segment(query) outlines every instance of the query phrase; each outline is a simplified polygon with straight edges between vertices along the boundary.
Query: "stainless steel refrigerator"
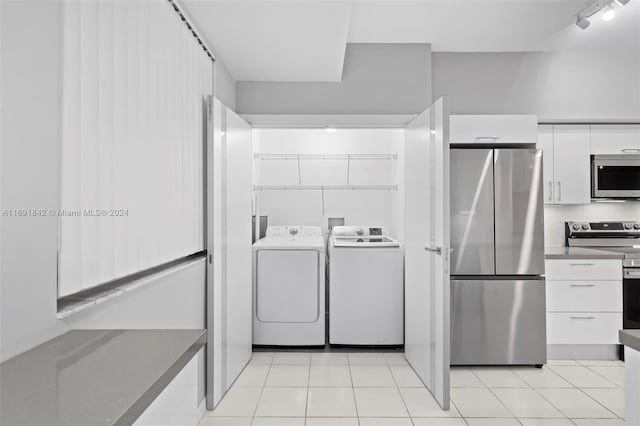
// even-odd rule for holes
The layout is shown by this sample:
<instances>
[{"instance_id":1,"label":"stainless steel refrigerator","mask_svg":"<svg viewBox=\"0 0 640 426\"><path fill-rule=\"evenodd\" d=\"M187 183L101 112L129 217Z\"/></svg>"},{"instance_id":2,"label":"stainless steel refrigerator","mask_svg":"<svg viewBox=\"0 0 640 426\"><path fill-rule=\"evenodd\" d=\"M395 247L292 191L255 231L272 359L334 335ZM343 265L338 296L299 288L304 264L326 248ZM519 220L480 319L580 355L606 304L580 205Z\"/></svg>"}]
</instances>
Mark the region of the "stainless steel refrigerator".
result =
<instances>
[{"instance_id":1,"label":"stainless steel refrigerator","mask_svg":"<svg viewBox=\"0 0 640 426\"><path fill-rule=\"evenodd\" d=\"M534 149L483 149L451 148L451 365L541 365L546 363L546 331L544 261L542 167L542 151Z\"/></svg>"}]
</instances>

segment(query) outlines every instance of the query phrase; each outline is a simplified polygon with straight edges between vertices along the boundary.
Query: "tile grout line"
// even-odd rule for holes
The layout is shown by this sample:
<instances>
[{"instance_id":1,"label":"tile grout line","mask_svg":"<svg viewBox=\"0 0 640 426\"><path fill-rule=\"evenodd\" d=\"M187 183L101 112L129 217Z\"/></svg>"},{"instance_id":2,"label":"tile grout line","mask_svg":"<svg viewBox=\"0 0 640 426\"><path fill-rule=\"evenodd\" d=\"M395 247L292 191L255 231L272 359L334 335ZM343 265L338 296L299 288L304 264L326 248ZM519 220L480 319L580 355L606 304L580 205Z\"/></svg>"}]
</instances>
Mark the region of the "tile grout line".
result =
<instances>
[{"instance_id":1,"label":"tile grout line","mask_svg":"<svg viewBox=\"0 0 640 426\"><path fill-rule=\"evenodd\" d=\"M347 362L349 373L350 380L351 384L352 394L354 399L354 403L356 412L356 420L359 426L360 426L360 417L356 398L355 393L355 387L353 382L353 378L351 370L351 361L349 356L347 353Z\"/></svg>"},{"instance_id":2,"label":"tile grout line","mask_svg":"<svg viewBox=\"0 0 640 426\"><path fill-rule=\"evenodd\" d=\"M409 410L404 397L401 391L395 376L393 373L393 371L390 366L387 359L385 357L385 364L387 367L396 386L396 390L400 396L401 399L404 407L409 417L409 419L412 425L414 425L413 418L410 411Z\"/></svg>"},{"instance_id":3,"label":"tile grout line","mask_svg":"<svg viewBox=\"0 0 640 426\"><path fill-rule=\"evenodd\" d=\"M271 370L275 357L275 353L274 353L266 375L263 384L261 388L260 393L253 415L251 419L251 423L252 425L255 421L256 416L259 405L266 386L266 383L270 374Z\"/></svg>"}]
</instances>

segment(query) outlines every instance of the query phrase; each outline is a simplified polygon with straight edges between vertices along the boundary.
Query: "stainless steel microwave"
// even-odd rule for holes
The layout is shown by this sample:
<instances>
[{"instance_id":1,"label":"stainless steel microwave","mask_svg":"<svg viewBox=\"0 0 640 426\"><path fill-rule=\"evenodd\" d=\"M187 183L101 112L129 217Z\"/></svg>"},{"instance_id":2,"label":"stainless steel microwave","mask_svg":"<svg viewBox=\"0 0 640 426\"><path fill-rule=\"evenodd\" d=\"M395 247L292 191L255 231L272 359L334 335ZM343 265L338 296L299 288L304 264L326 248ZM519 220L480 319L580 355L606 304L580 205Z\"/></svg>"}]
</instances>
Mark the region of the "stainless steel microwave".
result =
<instances>
[{"instance_id":1,"label":"stainless steel microwave","mask_svg":"<svg viewBox=\"0 0 640 426\"><path fill-rule=\"evenodd\" d=\"M591 194L593 198L640 198L640 154L630 154L626 155L591 155Z\"/></svg>"}]
</instances>

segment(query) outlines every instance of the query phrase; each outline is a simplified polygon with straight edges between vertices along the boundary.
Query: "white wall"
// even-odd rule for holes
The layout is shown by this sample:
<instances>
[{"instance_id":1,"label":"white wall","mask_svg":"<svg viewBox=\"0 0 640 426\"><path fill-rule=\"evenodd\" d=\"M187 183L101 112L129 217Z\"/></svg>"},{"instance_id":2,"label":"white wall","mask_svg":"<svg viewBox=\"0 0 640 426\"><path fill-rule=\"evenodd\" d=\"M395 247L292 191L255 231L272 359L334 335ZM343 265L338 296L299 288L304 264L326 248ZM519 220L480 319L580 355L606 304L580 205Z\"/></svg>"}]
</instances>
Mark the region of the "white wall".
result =
<instances>
[{"instance_id":1,"label":"white wall","mask_svg":"<svg viewBox=\"0 0 640 426\"><path fill-rule=\"evenodd\" d=\"M385 227L391 235L403 239L401 223L404 215L398 208L401 198L403 173L401 165L402 157L395 160L351 160L350 183L357 185L400 185L399 191L377 190L324 190L324 213L321 190L282 190L258 192L258 214L268 216L268 225L307 225L322 226L327 233L327 222L329 217L343 217L347 225L380 225ZM286 154L402 154L404 143L404 129L339 129L334 133L329 133L322 129L253 129L254 152ZM301 177L303 185L347 185L347 160L314 159L301 161ZM295 185L299 183L297 160L265 160L255 159L254 164L254 184L259 185Z\"/></svg>"},{"instance_id":2,"label":"white wall","mask_svg":"<svg viewBox=\"0 0 640 426\"><path fill-rule=\"evenodd\" d=\"M325 82L237 82L237 112L244 114L394 114L419 113L431 105L431 52L429 44L348 44L346 49L342 81L337 83Z\"/></svg>"},{"instance_id":3,"label":"white wall","mask_svg":"<svg viewBox=\"0 0 640 426\"><path fill-rule=\"evenodd\" d=\"M199 262L137 290L61 321L56 319L57 277L56 259L58 227L55 217L1 217L0 266L0 362L5 360L63 333L72 328L204 328L204 263ZM59 202L59 175L61 80L61 2L47 1L4 1L0 2L1 25L0 48L2 63L0 132L1 144L1 180L0 203L3 209L18 208L56 208ZM199 391L200 399L205 396L203 382ZM200 361L201 373L205 366Z\"/></svg>"},{"instance_id":4,"label":"white wall","mask_svg":"<svg viewBox=\"0 0 640 426\"><path fill-rule=\"evenodd\" d=\"M438 52L432 54L433 88L433 97L448 96L451 113L458 114L506 113L537 114L541 121L556 119L579 120L609 119L614 120L631 119L640 120L640 55L636 52L612 51L591 51L587 52L557 52L463 53Z\"/></svg>"},{"instance_id":5,"label":"white wall","mask_svg":"<svg viewBox=\"0 0 640 426\"><path fill-rule=\"evenodd\" d=\"M236 110L236 82L229 72L221 58L218 55L214 65L214 94L221 102L234 111Z\"/></svg>"},{"instance_id":6,"label":"white wall","mask_svg":"<svg viewBox=\"0 0 640 426\"><path fill-rule=\"evenodd\" d=\"M545 246L565 246L564 233L564 225L565 221L640 221L640 202L626 202L622 203L599 202L583 205L545 206Z\"/></svg>"}]
</instances>

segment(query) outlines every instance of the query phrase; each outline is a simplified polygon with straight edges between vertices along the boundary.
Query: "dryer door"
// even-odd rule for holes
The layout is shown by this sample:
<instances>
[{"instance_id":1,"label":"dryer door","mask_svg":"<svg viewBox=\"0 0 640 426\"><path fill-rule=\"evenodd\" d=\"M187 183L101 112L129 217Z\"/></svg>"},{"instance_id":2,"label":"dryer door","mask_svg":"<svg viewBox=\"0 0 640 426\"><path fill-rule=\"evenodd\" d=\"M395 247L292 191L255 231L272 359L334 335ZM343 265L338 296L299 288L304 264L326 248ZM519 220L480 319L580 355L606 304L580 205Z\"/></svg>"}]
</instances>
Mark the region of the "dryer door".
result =
<instances>
[{"instance_id":1,"label":"dryer door","mask_svg":"<svg viewBox=\"0 0 640 426\"><path fill-rule=\"evenodd\" d=\"M311 323L318 320L320 310L319 303L319 265L319 253L314 250L264 250L257 251L257 268L256 299L257 319L262 322Z\"/></svg>"}]
</instances>

